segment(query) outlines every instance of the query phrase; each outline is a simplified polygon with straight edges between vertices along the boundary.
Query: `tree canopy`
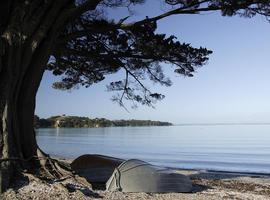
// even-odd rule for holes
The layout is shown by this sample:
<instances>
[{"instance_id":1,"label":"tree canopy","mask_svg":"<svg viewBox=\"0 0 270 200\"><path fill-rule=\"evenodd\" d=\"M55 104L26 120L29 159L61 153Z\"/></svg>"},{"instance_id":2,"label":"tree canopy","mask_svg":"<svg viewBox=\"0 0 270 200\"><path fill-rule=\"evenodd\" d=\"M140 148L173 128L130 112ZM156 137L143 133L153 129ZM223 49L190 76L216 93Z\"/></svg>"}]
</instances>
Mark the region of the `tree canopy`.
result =
<instances>
[{"instance_id":1,"label":"tree canopy","mask_svg":"<svg viewBox=\"0 0 270 200\"><path fill-rule=\"evenodd\" d=\"M164 95L151 91L144 85L142 81L147 78L155 82L165 86L171 86L171 81L163 72L162 63L172 64L175 68L174 71L185 76L193 76L193 72L199 67L203 66L208 61L208 56L212 51L202 47L196 48L183 42L179 42L175 36L156 33L157 25L158 20L176 14L197 14L204 12L219 10L223 16L228 16L239 15L242 17L251 17L258 14L269 16L269 5L268 1L237 1L195 0L168 0L164 3L172 6L171 10L158 16L151 18L147 17L143 20L132 23L125 23L128 17L115 21L105 14L104 9L115 7L128 7L138 4L142 4L146 1L138 0L128 1L115 0L113 1L79 1L75 2L77 10L96 5L96 9L84 13L68 24L58 37L52 54L53 58L49 64L48 69L53 71L54 75L62 75L62 81L54 83L54 88L61 89L70 89L79 85L87 87L104 79L106 75L114 73L122 69L126 72L123 80L119 80L108 85L108 90L120 92L113 99L123 105L123 99L131 100L145 105L150 105L157 100L163 99Z\"/></svg>"}]
</instances>

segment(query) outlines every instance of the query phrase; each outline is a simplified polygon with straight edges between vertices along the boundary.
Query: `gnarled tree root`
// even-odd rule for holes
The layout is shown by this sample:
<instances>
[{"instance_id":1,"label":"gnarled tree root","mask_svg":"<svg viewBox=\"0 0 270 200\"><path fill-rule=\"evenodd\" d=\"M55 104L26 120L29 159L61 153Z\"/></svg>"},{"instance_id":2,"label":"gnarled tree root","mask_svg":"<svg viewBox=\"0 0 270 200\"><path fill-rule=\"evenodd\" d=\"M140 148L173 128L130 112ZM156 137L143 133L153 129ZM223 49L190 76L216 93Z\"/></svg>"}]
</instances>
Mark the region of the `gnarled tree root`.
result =
<instances>
[{"instance_id":1,"label":"gnarled tree root","mask_svg":"<svg viewBox=\"0 0 270 200\"><path fill-rule=\"evenodd\" d=\"M29 167L23 167L22 169L18 170L19 173L27 175L29 179L29 181L33 180L38 181L38 180L43 181L52 182L59 182L63 181L67 179L72 179L79 184L83 185L83 186L88 188L92 188L92 186L85 178L78 175L73 171L68 163L51 157L47 154L42 151L43 150L38 149L37 152L37 156L34 156L30 158L25 159L14 157L10 158L6 158L0 159L0 162L18 162L22 163L22 166L31 166Z\"/></svg>"},{"instance_id":2,"label":"gnarled tree root","mask_svg":"<svg viewBox=\"0 0 270 200\"><path fill-rule=\"evenodd\" d=\"M43 158L44 159L40 159L40 166L38 175L40 179L54 180L55 182L62 181L66 179L71 178L82 185L89 188L89 187L92 188L91 184L83 177L80 176L76 174L75 173L71 168L69 164L69 163L56 159L52 158L47 154L46 154L39 149L38 152L39 158Z\"/></svg>"}]
</instances>

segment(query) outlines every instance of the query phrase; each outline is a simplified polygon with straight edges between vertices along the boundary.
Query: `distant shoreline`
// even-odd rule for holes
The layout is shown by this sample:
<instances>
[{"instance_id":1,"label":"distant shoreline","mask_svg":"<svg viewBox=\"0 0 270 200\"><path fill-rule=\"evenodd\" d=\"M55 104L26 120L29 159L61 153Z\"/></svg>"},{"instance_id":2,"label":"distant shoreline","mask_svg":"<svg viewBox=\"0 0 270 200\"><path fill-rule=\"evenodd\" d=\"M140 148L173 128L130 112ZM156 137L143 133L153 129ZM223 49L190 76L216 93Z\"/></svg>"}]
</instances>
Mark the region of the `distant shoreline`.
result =
<instances>
[{"instance_id":1,"label":"distant shoreline","mask_svg":"<svg viewBox=\"0 0 270 200\"><path fill-rule=\"evenodd\" d=\"M111 120L104 118L94 118L75 116L57 115L59 116L53 116L46 119L35 116L34 123L34 127L37 128L89 128L110 127L133 127L154 126L172 126L173 124L169 122L156 121L148 120L137 120L133 119L129 120Z\"/></svg>"},{"instance_id":2,"label":"distant shoreline","mask_svg":"<svg viewBox=\"0 0 270 200\"><path fill-rule=\"evenodd\" d=\"M34 129L75 129L90 128L123 128L138 127L164 127L169 126L167 127L176 126L174 125L147 125L143 126L109 126L101 127L103 126L97 127L37 127Z\"/></svg>"}]
</instances>

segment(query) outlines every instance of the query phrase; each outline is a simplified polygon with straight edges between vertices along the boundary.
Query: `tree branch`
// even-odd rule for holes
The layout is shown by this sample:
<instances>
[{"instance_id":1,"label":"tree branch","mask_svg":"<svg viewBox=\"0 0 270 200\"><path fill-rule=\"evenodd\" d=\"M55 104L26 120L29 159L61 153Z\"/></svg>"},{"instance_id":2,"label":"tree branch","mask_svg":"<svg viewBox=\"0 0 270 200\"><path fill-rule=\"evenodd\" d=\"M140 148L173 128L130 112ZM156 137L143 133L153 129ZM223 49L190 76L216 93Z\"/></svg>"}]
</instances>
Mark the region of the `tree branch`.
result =
<instances>
[{"instance_id":1,"label":"tree branch","mask_svg":"<svg viewBox=\"0 0 270 200\"><path fill-rule=\"evenodd\" d=\"M171 84L167 82L162 80L155 75L153 73L149 68L146 68L148 72L155 80L161 84L168 86L172 85Z\"/></svg>"},{"instance_id":2,"label":"tree branch","mask_svg":"<svg viewBox=\"0 0 270 200\"><path fill-rule=\"evenodd\" d=\"M122 100L124 96L125 92L126 93L128 82L128 76L129 74L127 70L126 71L125 85L124 86L122 95L120 99L120 104L123 105L123 101Z\"/></svg>"},{"instance_id":3,"label":"tree branch","mask_svg":"<svg viewBox=\"0 0 270 200\"><path fill-rule=\"evenodd\" d=\"M206 7L199 8L193 9L187 9L191 7L192 6L183 7L169 11L160 15L150 18L146 18L146 19L128 24L122 24L121 27L123 29L128 29L135 26L139 26L144 24L147 23L155 22L162 19L167 17L170 16L178 14L197 14L201 12L205 12L221 10L226 8L243 9L253 4L256 4L256 1L247 1L247 2L240 4L232 6L228 5L229 6L214 6L214 5ZM193 5L193 6L202 4L207 2L209 1L202 1L198 3Z\"/></svg>"},{"instance_id":4,"label":"tree branch","mask_svg":"<svg viewBox=\"0 0 270 200\"><path fill-rule=\"evenodd\" d=\"M150 92L143 84L138 78L138 77L135 76L128 68L123 65L122 67L127 71L127 73L131 75L139 84L144 90L150 93Z\"/></svg>"},{"instance_id":5,"label":"tree branch","mask_svg":"<svg viewBox=\"0 0 270 200\"><path fill-rule=\"evenodd\" d=\"M101 0L88 0L86 1L82 4L70 10L69 11L67 14L67 18L76 18L83 14L84 13L88 11L95 10L99 3L103 1Z\"/></svg>"}]
</instances>

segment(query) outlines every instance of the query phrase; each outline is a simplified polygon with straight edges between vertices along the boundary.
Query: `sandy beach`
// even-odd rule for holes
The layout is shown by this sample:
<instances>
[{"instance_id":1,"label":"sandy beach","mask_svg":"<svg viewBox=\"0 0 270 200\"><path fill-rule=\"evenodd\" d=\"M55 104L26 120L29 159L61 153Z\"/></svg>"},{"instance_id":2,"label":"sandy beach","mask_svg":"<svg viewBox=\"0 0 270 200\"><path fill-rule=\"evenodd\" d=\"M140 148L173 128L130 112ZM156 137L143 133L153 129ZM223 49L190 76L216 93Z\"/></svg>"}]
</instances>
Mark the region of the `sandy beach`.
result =
<instances>
[{"instance_id":1,"label":"sandy beach","mask_svg":"<svg viewBox=\"0 0 270 200\"><path fill-rule=\"evenodd\" d=\"M193 189L191 193L168 193L164 194L148 193L134 193L112 192L101 190L93 190L90 185L78 183L74 178L67 178L62 180L48 181L42 181L29 174L25 174L25 179L19 179L14 183L13 188L5 192L1 197L1 199L8 200L17 200L39 199L43 200L52 199L78 199L80 200L89 199L120 200L142 199L140 200L149 199L155 200L194 199L208 200L213 199L235 199L239 200L256 199L261 200L270 199L270 174L261 174L224 172L200 170L184 170L178 169L177 172L183 174L188 175L191 179L193 183Z\"/></svg>"}]
</instances>

